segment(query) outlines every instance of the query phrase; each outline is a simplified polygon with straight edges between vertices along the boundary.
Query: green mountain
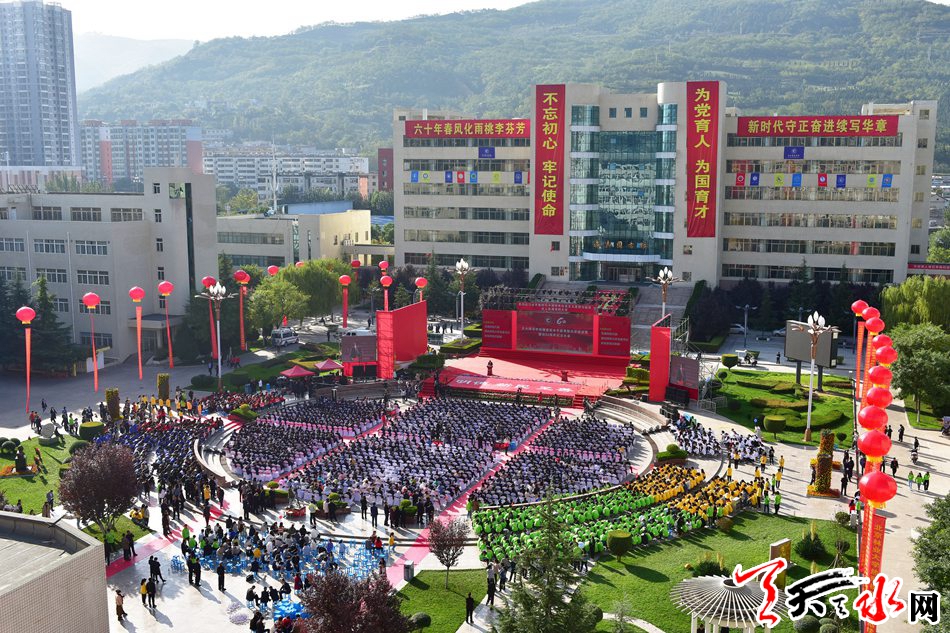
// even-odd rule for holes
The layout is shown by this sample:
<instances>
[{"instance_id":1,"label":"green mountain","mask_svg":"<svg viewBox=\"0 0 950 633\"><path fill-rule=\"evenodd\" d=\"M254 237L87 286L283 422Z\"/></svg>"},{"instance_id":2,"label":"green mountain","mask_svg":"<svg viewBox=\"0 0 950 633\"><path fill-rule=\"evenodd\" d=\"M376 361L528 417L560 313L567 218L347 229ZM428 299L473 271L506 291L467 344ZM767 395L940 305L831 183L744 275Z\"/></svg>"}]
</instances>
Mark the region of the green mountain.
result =
<instances>
[{"instance_id":1,"label":"green mountain","mask_svg":"<svg viewBox=\"0 0 950 633\"><path fill-rule=\"evenodd\" d=\"M728 81L731 103L750 113L856 113L862 103L940 98L938 161L950 166L947 131L950 117L950 8L920 0L601 0L542 0L505 11L489 10L375 23L323 24L278 37L220 39L196 46L185 55L113 80L80 96L82 116L107 119L193 116L208 127L230 127L239 138L322 146L371 147L390 143L392 108L401 106L449 108L481 116L527 115L531 82L592 82L623 92L654 91L658 82L714 78Z\"/></svg>"}]
</instances>

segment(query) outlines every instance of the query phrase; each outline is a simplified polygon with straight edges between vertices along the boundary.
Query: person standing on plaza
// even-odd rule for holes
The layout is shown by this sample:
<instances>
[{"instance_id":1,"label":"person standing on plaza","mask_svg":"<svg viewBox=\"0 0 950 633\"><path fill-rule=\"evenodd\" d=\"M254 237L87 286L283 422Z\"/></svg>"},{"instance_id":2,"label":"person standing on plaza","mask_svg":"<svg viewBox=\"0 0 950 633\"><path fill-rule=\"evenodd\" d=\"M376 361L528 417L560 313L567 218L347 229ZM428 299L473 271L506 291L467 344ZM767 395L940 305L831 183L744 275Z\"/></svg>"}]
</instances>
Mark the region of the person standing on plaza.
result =
<instances>
[{"instance_id":1,"label":"person standing on plaza","mask_svg":"<svg viewBox=\"0 0 950 633\"><path fill-rule=\"evenodd\" d=\"M115 598L116 614L119 622L123 622L123 619L127 617L127 614L124 610L124 596L121 590L116 589L116 593Z\"/></svg>"},{"instance_id":2,"label":"person standing on plaza","mask_svg":"<svg viewBox=\"0 0 950 633\"><path fill-rule=\"evenodd\" d=\"M775 515L778 515L779 513L780 506L782 501L782 498L780 493L776 492L774 501L775 509Z\"/></svg>"},{"instance_id":3,"label":"person standing on plaza","mask_svg":"<svg viewBox=\"0 0 950 633\"><path fill-rule=\"evenodd\" d=\"M465 622L470 624L474 624L474 618L475 602L471 592L468 592L465 603L466 603L466 615Z\"/></svg>"},{"instance_id":4,"label":"person standing on plaza","mask_svg":"<svg viewBox=\"0 0 950 633\"><path fill-rule=\"evenodd\" d=\"M910 491L911 490L913 490L913 486L915 481L915 477L913 472L912 470L908 472L908 474L907 479Z\"/></svg>"},{"instance_id":5,"label":"person standing on plaza","mask_svg":"<svg viewBox=\"0 0 950 633\"><path fill-rule=\"evenodd\" d=\"M150 578L146 584L146 589L148 600L148 607L152 609L156 609L155 595L156 597L156 584L154 579Z\"/></svg>"},{"instance_id":6,"label":"person standing on plaza","mask_svg":"<svg viewBox=\"0 0 950 633\"><path fill-rule=\"evenodd\" d=\"M770 514L771 513L770 508L770 500L769 493L766 491L763 498L764 507L766 514Z\"/></svg>"},{"instance_id":7,"label":"person standing on plaza","mask_svg":"<svg viewBox=\"0 0 950 633\"><path fill-rule=\"evenodd\" d=\"M915 481L917 485L917 490L920 491L923 485L923 478L922 471L919 471L915 477Z\"/></svg>"},{"instance_id":8,"label":"person standing on plaza","mask_svg":"<svg viewBox=\"0 0 950 633\"><path fill-rule=\"evenodd\" d=\"M143 578L140 583L140 588L139 590L143 606L147 606L147 579Z\"/></svg>"},{"instance_id":9,"label":"person standing on plaza","mask_svg":"<svg viewBox=\"0 0 950 633\"><path fill-rule=\"evenodd\" d=\"M225 592L225 585L224 587L225 580L225 567L223 561L220 561L217 566L216 570L218 581L218 591Z\"/></svg>"},{"instance_id":10,"label":"person standing on plaza","mask_svg":"<svg viewBox=\"0 0 950 633\"><path fill-rule=\"evenodd\" d=\"M368 508L368 504L367 499L365 494L360 495L361 518L365 521L367 518Z\"/></svg>"},{"instance_id":11,"label":"person standing on plaza","mask_svg":"<svg viewBox=\"0 0 950 633\"><path fill-rule=\"evenodd\" d=\"M924 491L929 491L929 485L930 477L929 472L925 471L923 477Z\"/></svg>"},{"instance_id":12,"label":"person standing on plaza","mask_svg":"<svg viewBox=\"0 0 950 633\"><path fill-rule=\"evenodd\" d=\"M891 459L890 468L892 473L892 477L896 477L896 475L899 465L898 460L895 456Z\"/></svg>"},{"instance_id":13,"label":"person standing on plaza","mask_svg":"<svg viewBox=\"0 0 950 633\"><path fill-rule=\"evenodd\" d=\"M378 519L379 509L375 501L374 501L371 506L370 510L371 524L373 528L376 528L378 524Z\"/></svg>"},{"instance_id":14,"label":"person standing on plaza","mask_svg":"<svg viewBox=\"0 0 950 633\"><path fill-rule=\"evenodd\" d=\"M487 582L487 603L492 611L494 610L494 602L496 587L494 577L490 577Z\"/></svg>"},{"instance_id":15,"label":"person standing on plaza","mask_svg":"<svg viewBox=\"0 0 950 633\"><path fill-rule=\"evenodd\" d=\"M900 424L898 430L898 441L902 443L905 431L903 424Z\"/></svg>"},{"instance_id":16,"label":"person standing on plaza","mask_svg":"<svg viewBox=\"0 0 950 633\"><path fill-rule=\"evenodd\" d=\"M848 495L847 491L849 480L846 475L842 475L841 482L841 496L847 497Z\"/></svg>"}]
</instances>

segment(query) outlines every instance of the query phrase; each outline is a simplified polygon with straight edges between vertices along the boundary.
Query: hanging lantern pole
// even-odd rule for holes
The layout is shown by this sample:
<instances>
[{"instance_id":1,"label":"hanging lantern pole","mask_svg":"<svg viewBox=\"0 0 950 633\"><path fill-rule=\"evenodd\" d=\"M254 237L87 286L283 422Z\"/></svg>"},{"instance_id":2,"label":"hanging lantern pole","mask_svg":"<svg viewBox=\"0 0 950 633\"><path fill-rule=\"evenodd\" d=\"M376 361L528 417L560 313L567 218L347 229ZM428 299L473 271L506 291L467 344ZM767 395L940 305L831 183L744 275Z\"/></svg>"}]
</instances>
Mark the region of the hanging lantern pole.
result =
<instances>
[{"instance_id":1,"label":"hanging lantern pole","mask_svg":"<svg viewBox=\"0 0 950 633\"><path fill-rule=\"evenodd\" d=\"M96 293L90 292L82 296L82 301L90 315L91 341L94 379L94 391L98 393L98 363L96 346L95 341L94 318L94 313L98 311L98 307L100 303L100 298Z\"/></svg>"},{"instance_id":2,"label":"hanging lantern pole","mask_svg":"<svg viewBox=\"0 0 950 633\"><path fill-rule=\"evenodd\" d=\"M30 409L31 364L31 323L36 315L34 309L28 306L23 306L16 311L16 317L25 326L25 358L26 364L25 368L26 386L26 411L29 415Z\"/></svg>"},{"instance_id":3,"label":"hanging lantern pole","mask_svg":"<svg viewBox=\"0 0 950 633\"><path fill-rule=\"evenodd\" d=\"M163 281L158 284L158 291L161 297L165 299L164 304L166 320L166 335L168 346L168 352L169 368L172 369L174 368L172 343L172 339L170 329L170 324L167 299L174 290L174 285L168 281Z\"/></svg>"}]
</instances>

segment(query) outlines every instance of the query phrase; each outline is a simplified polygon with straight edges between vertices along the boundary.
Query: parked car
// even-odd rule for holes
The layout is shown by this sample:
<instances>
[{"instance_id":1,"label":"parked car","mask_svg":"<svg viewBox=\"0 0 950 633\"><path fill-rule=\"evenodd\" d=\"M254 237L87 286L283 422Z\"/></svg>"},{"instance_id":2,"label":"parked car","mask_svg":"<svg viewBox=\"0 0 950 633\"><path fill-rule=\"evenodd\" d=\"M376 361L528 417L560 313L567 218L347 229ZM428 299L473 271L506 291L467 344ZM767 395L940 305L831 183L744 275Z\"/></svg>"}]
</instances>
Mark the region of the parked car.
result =
<instances>
[{"instance_id":1,"label":"parked car","mask_svg":"<svg viewBox=\"0 0 950 633\"><path fill-rule=\"evenodd\" d=\"M287 327L282 327L273 329L271 336L272 342L276 347L283 347L289 345L299 343L299 338L297 333L293 328Z\"/></svg>"},{"instance_id":2,"label":"parked car","mask_svg":"<svg viewBox=\"0 0 950 633\"><path fill-rule=\"evenodd\" d=\"M780 337L785 337L786 335L786 327L782 326L784 327L777 329L773 330L772 334L775 336Z\"/></svg>"},{"instance_id":3,"label":"parked car","mask_svg":"<svg viewBox=\"0 0 950 633\"><path fill-rule=\"evenodd\" d=\"M730 325L729 334L745 334L746 332L745 327L741 324L734 323Z\"/></svg>"}]
</instances>

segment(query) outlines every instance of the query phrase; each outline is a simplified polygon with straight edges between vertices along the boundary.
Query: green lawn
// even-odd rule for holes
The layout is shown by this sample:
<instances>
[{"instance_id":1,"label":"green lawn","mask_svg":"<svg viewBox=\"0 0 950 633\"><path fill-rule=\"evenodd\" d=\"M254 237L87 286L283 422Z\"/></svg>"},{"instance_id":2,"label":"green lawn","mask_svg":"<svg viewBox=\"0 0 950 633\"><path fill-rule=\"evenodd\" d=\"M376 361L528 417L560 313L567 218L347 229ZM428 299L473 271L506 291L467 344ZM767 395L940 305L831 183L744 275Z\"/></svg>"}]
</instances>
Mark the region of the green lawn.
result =
<instances>
[{"instance_id":1,"label":"green lawn","mask_svg":"<svg viewBox=\"0 0 950 633\"><path fill-rule=\"evenodd\" d=\"M802 560L794 551L794 544L801 539L802 531L809 528L810 520L801 518L767 516L747 511L735 519L735 527L730 534L708 530L669 542L639 549L620 562L608 556L592 568L583 586L587 597L606 612L611 612L619 601L629 602L632 616L655 624L668 633L689 633L689 616L677 609L670 597L670 591L681 580L691 577L691 572L685 569L686 564L695 564L708 553L714 561L718 553L723 555L726 567L731 570L738 563L747 569L768 559L770 544L784 538L791 538L793 546L792 557L793 565L789 572L789 580L796 580L810 574L810 562ZM852 543L843 566L856 566L855 534L829 521L817 521L819 534L830 553L818 560L821 570L830 567L834 557L833 548L838 533ZM786 618L774 631L784 633L794 630Z\"/></svg>"},{"instance_id":2,"label":"green lawn","mask_svg":"<svg viewBox=\"0 0 950 633\"><path fill-rule=\"evenodd\" d=\"M445 571L420 571L398 594L403 600L401 607L403 613L410 616L415 613L426 612L432 619L432 627L426 629L426 633L454 633L463 624L465 617L465 598L470 591L477 604L483 599L487 591L487 583L484 569L451 571L449 577L449 588L445 590Z\"/></svg>"},{"instance_id":3,"label":"green lawn","mask_svg":"<svg viewBox=\"0 0 950 633\"><path fill-rule=\"evenodd\" d=\"M126 531L131 530L135 541L153 532L144 529L132 522L128 516L123 515L116 521L116 530L120 535L124 535ZM102 535L96 525L92 524L83 528L83 531L97 539L103 541Z\"/></svg>"},{"instance_id":4,"label":"green lawn","mask_svg":"<svg viewBox=\"0 0 950 633\"><path fill-rule=\"evenodd\" d=\"M53 490L55 498L54 504L59 504L59 493L60 469L65 459L69 457L68 447L78 440L73 437L64 435L64 441L58 446L48 447L40 446L45 471L33 476L13 476L0 478L0 492L4 493L9 502L15 504L18 500L22 500L24 513L41 514L47 491ZM36 437L22 443L28 462L32 463L35 447L39 445ZM14 459L0 456L0 466L13 465Z\"/></svg>"},{"instance_id":5,"label":"green lawn","mask_svg":"<svg viewBox=\"0 0 950 633\"><path fill-rule=\"evenodd\" d=\"M273 383L281 372L292 367L295 361L313 371L312 364L326 358L324 353L299 349L295 351L280 355L272 359L258 363L252 363L245 365L234 371L225 371L223 378L223 386L226 391L243 391L244 385L250 381L257 382L262 379L264 383ZM215 377L214 385L210 388L190 385L189 388L198 391L211 391L216 390L217 382ZM321 347L325 347L329 351L339 351L338 343L320 343Z\"/></svg>"},{"instance_id":6,"label":"green lawn","mask_svg":"<svg viewBox=\"0 0 950 633\"><path fill-rule=\"evenodd\" d=\"M604 619L598 625L595 629L595 633L616 633L616 622L612 620ZM644 630L632 624L626 624L623 628L623 633L643 633Z\"/></svg>"},{"instance_id":7,"label":"green lawn","mask_svg":"<svg viewBox=\"0 0 950 633\"><path fill-rule=\"evenodd\" d=\"M913 428L929 430L938 430L942 429L942 418L945 412L936 413L931 405L921 402L920 423L917 422L916 405L912 398L908 398L905 403L908 420Z\"/></svg>"},{"instance_id":8,"label":"green lawn","mask_svg":"<svg viewBox=\"0 0 950 633\"><path fill-rule=\"evenodd\" d=\"M752 382L764 385L774 383L786 388L795 384L793 373L734 370L729 371L718 394L738 403L738 408L722 407L716 409L718 413L750 429L754 428L753 419L757 417L761 424L765 415L778 414L786 417L786 430L777 434L777 441L804 445L803 435L806 424L806 412L792 410L783 406L763 407L753 405L752 401L759 398L779 404L807 402L807 372L803 372L802 381L803 387L789 393L777 393L769 389L737 384L737 381ZM825 391L815 391L815 400L813 404L813 441L809 444L817 444L820 438L819 428L823 420L839 411L843 417L840 421L824 427L836 432L846 433L845 445L850 446L852 438L852 404L849 387L845 387L841 378L825 377ZM772 441L774 436L763 429L763 438Z\"/></svg>"}]
</instances>

